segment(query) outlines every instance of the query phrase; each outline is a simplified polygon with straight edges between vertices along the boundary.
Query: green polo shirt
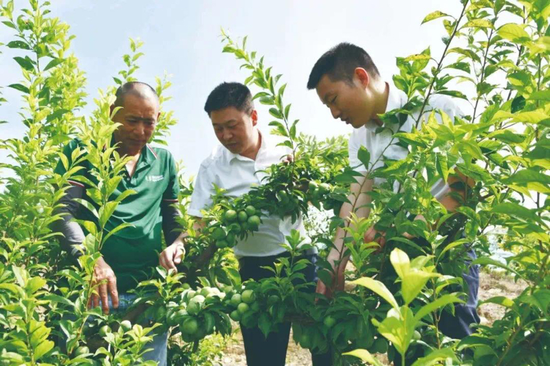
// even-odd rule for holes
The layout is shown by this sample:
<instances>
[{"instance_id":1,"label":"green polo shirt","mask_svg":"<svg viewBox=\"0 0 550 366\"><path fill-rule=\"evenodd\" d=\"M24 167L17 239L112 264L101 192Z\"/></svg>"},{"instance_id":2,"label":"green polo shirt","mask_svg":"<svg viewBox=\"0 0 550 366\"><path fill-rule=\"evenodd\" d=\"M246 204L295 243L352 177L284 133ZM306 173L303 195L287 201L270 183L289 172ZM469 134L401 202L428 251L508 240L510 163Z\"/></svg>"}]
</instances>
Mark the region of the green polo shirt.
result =
<instances>
[{"instance_id":1,"label":"green polo shirt","mask_svg":"<svg viewBox=\"0 0 550 366\"><path fill-rule=\"evenodd\" d=\"M179 190L176 167L173 157L167 150L146 145L141 152L134 174L130 177L128 172L124 170L122 179L110 200L114 199L127 189L135 190L135 193L123 199L117 207L106 226L107 232L123 223L128 223L132 225L113 234L104 244L101 250L104 259L112 268L117 278L118 292L125 292L136 287L139 282L150 278L159 262L158 258L162 248L162 226L161 205L163 201L176 202ZM96 178L91 173L94 168L89 161L85 160L82 164L84 168L78 174L83 175L92 182L97 183ZM74 139L64 149L63 154L70 160L72 151L79 145L81 149L85 147L80 140ZM81 206L75 218L84 220L97 221L91 212ZM55 169L56 173L62 174L66 171L60 161ZM71 184L87 188L86 184L71 179ZM90 197L86 196L84 198L98 208Z\"/></svg>"}]
</instances>

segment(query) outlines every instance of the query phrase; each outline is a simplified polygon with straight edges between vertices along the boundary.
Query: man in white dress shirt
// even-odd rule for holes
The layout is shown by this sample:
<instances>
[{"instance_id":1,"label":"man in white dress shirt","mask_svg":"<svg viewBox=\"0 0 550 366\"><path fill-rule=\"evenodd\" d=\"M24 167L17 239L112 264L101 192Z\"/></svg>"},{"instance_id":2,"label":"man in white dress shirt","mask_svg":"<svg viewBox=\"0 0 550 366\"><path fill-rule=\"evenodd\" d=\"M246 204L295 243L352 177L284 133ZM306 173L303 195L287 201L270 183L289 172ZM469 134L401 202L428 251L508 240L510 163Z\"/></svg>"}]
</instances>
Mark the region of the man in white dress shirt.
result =
<instances>
[{"instance_id":1,"label":"man in white dress shirt","mask_svg":"<svg viewBox=\"0 0 550 366\"><path fill-rule=\"evenodd\" d=\"M211 196L215 193L214 184L225 190L227 196L238 197L248 193L253 185L261 185L265 176L264 170L273 164L277 164L291 152L287 147L279 146L272 136L257 129L258 115L254 107L250 90L245 85L238 83L222 83L213 90L207 99L205 110L210 117L215 134L221 144L201 165L196 179L188 214L201 218L201 210L210 207L212 203ZM263 216L258 230L243 240L238 241L234 248L235 255L239 258L240 272L243 281L250 279L258 280L273 276L273 272L266 270L264 266L273 266L279 257L288 256L288 252L281 245L293 230L298 230L304 238L306 234L301 218L292 224L290 218L282 219L275 215ZM291 323L285 323L280 326L278 332L272 332L266 339L259 328L241 327L248 365L284 365ZM317 256L315 250L310 250L303 256L312 263L304 272L307 281L317 282L315 263ZM314 365L330 365L329 355L312 355Z\"/></svg>"},{"instance_id":2,"label":"man in white dress shirt","mask_svg":"<svg viewBox=\"0 0 550 366\"><path fill-rule=\"evenodd\" d=\"M315 88L321 101L329 108L334 119L339 119L354 128L349 141L349 165L364 174L351 187L350 201L358 200L355 206L360 208L355 213L361 217L368 217L370 212L366 205L371 202L371 197L367 194L384 180L378 178L372 179L366 176L366 170L356 155L363 145L370 152L370 165L376 168L384 164L384 159L399 160L407 156L408 150L398 144L398 139L393 136L398 131L411 132L418 114L409 117L402 125L386 123L385 128L377 133L377 129L383 125L379 115L404 106L407 101L407 96L391 84L384 81L380 76L375 64L364 49L348 43L341 43L326 52L316 63L311 72L307 86L310 90ZM468 286L465 290L469 296L467 304L456 306L454 317L447 313L440 324L441 331L449 336L456 338L463 338L471 333L469 324L480 322L476 312L479 277L477 266L472 266L469 272L462 275ZM343 247L343 230L339 229L335 239L335 248L330 252L328 259L336 273L334 288L328 288L322 281L318 282L317 292L330 296L331 289L343 289L343 271L349 258L344 258L339 265L335 262L340 258L340 253ZM459 173L460 178L450 177L448 182L438 181L431 188L431 194L451 212L460 205L449 193L456 190L448 186L460 180L471 186L472 180ZM451 119L462 114L450 97L441 95L432 95L424 113L429 113L435 109L444 111ZM378 233L371 227L364 238L368 241L377 240L382 246L384 242L383 233ZM348 218L352 209L351 204L346 203L341 207L340 218ZM475 255L471 250L471 257Z\"/></svg>"}]
</instances>

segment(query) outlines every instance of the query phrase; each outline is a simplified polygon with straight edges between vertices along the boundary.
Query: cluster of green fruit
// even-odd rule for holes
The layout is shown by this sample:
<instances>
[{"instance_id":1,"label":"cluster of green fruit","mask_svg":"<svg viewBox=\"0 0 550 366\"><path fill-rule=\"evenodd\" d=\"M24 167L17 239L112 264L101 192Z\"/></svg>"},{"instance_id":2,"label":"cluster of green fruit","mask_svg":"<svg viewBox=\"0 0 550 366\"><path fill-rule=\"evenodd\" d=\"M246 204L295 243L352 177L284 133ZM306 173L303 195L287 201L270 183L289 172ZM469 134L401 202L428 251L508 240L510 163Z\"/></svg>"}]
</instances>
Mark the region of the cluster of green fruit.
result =
<instances>
[{"instance_id":1,"label":"cluster of green fruit","mask_svg":"<svg viewBox=\"0 0 550 366\"><path fill-rule=\"evenodd\" d=\"M235 321L240 322L249 327L254 326L257 321L256 315L260 310L260 305L258 301L256 301L256 296L254 290L250 289L245 289L240 293L228 287L225 301L231 319Z\"/></svg>"},{"instance_id":2,"label":"cluster of green fruit","mask_svg":"<svg viewBox=\"0 0 550 366\"><path fill-rule=\"evenodd\" d=\"M218 248L234 247L237 238L244 238L249 231L257 231L261 222L258 210L252 205L248 205L240 208L236 207L230 208L224 211L222 215L221 221L209 226L210 238L214 240Z\"/></svg>"},{"instance_id":3,"label":"cluster of green fruit","mask_svg":"<svg viewBox=\"0 0 550 366\"><path fill-rule=\"evenodd\" d=\"M166 321L168 326L178 326L182 334L182 339L186 342L192 342L197 341L216 331L224 333L231 329L230 323L222 304L225 294L216 288L208 287L196 290L188 289L182 292L177 302L175 301L168 302L168 309L166 315Z\"/></svg>"}]
</instances>

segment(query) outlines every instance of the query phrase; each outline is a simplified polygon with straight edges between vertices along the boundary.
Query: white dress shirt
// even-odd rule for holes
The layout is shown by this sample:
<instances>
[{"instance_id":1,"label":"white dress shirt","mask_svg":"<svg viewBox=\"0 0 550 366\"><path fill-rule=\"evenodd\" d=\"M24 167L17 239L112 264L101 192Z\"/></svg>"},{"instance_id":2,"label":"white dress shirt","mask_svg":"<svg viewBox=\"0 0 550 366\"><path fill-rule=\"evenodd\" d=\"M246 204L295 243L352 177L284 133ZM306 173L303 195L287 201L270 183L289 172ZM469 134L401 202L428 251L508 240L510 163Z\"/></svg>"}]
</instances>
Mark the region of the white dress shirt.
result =
<instances>
[{"instance_id":1,"label":"white dress shirt","mask_svg":"<svg viewBox=\"0 0 550 366\"><path fill-rule=\"evenodd\" d=\"M213 184L226 190L226 195L230 197L239 197L249 192L252 186L264 184L262 180L267 175L263 170L274 164L279 163L283 157L291 153L289 147L277 146L278 140L275 136L261 133L261 145L255 160L233 153L221 145L217 146L211 155L202 162L196 179L188 213L193 216L202 217L201 210L208 208L212 205L211 197L215 192ZM268 215L264 211L259 229L251 234L245 240L238 240L234 250L235 255L239 257L249 256L256 257L270 256L280 254L286 250L280 245L286 242L285 237L290 235L292 229L299 230L303 238L308 238L301 217L293 225L290 217L282 219L275 215Z\"/></svg>"},{"instance_id":2,"label":"white dress shirt","mask_svg":"<svg viewBox=\"0 0 550 366\"><path fill-rule=\"evenodd\" d=\"M398 124L385 125L391 129L385 129L377 134L375 131L379 126L376 122L372 120L362 127L353 130L349 140L349 163L351 167L360 172L365 173L366 169L357 156L360 147L363 146L370 152L370 164L369 168L373 170L384 165L384 159L397 160L404 159L408 153L407 149L398 145L399 139L393 138L393 134L399 132L411 132L415 124L418 117L418 112L407 118L407 119L400 129ZM429 102L424 111L424 117L427 118L433 109L438 109L446 113L453 121L455 116L459 116L463 114L450 97L443 95L434 95L430 97ZM407 95L400 90L394 87L391 83L387 83L389 87L389 92L386 112L403 107L407 101ZM431 188L432 195L437 199L441 198L450 191L449 185L440 178ZM383 178L375 178L373 183L377 186L381 184L384 180ZM436 112L436 118L441 122L440 116ZM398 185L396 184L393 189L397 190Z\"/></svg>"}]
</instances>

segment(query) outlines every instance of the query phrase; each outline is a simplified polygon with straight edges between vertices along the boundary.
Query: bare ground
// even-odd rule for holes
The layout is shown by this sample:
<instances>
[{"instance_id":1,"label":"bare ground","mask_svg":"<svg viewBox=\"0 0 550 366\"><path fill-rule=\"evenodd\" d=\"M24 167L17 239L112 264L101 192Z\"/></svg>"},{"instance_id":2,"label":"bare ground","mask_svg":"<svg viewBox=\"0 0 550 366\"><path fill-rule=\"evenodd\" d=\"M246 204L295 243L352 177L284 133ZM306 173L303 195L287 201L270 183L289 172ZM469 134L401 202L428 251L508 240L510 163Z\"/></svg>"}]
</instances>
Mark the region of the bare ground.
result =
<instances>
[{"instance_id":1,"label":"bare ground","mask_svg":"<svg viewBox=\"0 0 550 366\"><path fill-rule=\"evenodd\" d=\"M521 282L516 282L511 278L499 272L481 272L480 279L479 299L482 301L495 296L506 296L512 299L518 296L527 285ZM237 332L233 339L224 350L222 359L219 361L219 365L228 366L246 366L246 360L240 332ZM286 361L286 365L291 366L307 366L311 365L311 357L309 351L303 349L293 341L291 335ZM482 324L491 324L496 320L500 319L504 314L504 308L495 304L482 304L478 309ZM378 358L385 364L388 364L385 356L381 354Z\"/></svg>"}]
</instances>

